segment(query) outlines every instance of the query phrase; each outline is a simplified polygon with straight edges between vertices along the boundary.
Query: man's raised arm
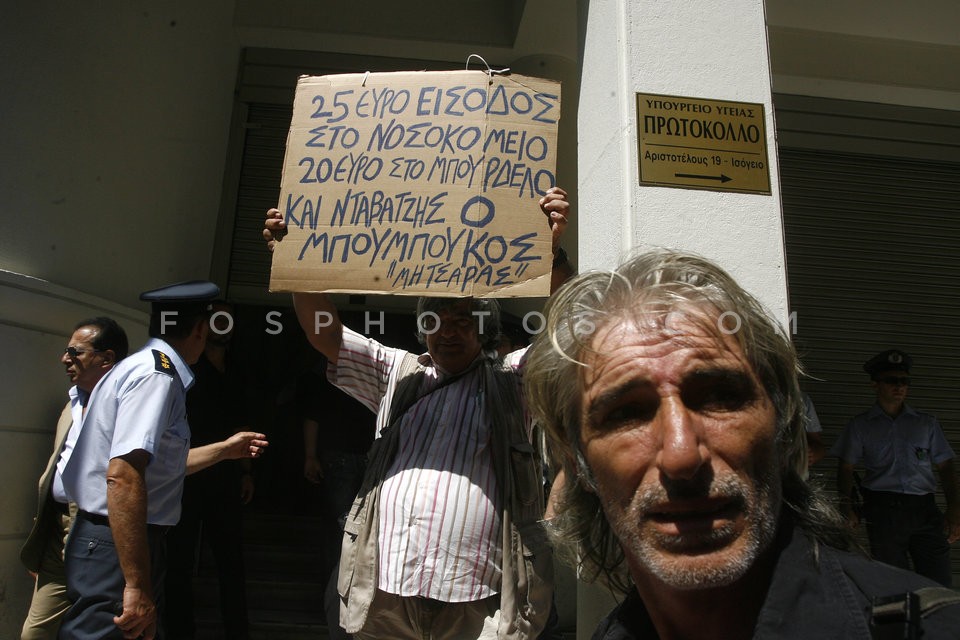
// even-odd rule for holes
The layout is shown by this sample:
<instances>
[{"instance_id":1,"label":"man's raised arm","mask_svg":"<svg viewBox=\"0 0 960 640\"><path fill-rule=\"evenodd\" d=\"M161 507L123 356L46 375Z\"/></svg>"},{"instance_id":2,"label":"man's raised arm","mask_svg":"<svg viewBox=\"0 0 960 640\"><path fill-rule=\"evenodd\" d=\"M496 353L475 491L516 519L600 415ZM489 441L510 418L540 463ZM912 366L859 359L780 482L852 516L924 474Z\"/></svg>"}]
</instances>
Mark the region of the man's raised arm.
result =
<instances>
[{"instance_id":1,"label":"man's raised arm","mask_svg":"<svg viewBox=\"0 0 960 640\"><path fill-rule=\"evenodd\" d=\"M292 298L298 320L312 346L320 352L332 363L336 364L342 338L342 327L335 305L324 293L295 293ZM283 215L276 207L267 211L263 236L272 252L276 243L281 241L286 232Z\"/></svg>"}]
</instances>

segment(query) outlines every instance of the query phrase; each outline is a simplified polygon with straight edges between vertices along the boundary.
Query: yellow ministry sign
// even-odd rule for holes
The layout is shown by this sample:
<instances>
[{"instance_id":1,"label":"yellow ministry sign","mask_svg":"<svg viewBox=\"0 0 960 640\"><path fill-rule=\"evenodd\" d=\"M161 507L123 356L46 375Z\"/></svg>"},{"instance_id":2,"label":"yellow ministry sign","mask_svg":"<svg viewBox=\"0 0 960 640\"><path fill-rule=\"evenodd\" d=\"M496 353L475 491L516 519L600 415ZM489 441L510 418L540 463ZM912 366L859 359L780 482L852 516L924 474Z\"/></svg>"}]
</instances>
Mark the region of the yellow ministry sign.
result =
<instances>
[{"instance_id":1,"label":"yellow ministry sign","mask_svg":"<svg viewBox=\"0 0 960 640\"><path fill-rule=\"evenodd\" d=\"M765 127L764 104L637 93L637 119L640 184L763 194L771 194Z\"/></svg>"}]
</instances>

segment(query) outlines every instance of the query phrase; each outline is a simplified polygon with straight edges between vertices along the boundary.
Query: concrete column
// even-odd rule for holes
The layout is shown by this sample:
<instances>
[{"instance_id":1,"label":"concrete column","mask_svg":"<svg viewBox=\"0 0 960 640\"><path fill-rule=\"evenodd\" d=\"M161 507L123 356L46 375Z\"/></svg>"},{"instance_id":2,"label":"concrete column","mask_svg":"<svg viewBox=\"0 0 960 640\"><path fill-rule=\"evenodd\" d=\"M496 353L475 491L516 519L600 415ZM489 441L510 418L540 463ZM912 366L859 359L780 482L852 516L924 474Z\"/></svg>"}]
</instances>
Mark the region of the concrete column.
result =
<instances>
[{"instance_id":1,"label":"concrete column","mask_svg":"<svg viewBox=\"0 0 960 640\"><path fill-rule=\"evenodd\" d=\"M625 254L643 247L661 246L691 250L719 262L784 321L787 317L786 275L766 28L763 0L579 0L582 67L578 118L579 268L612 268ZM676 151L709 160L709 165L674 163L670 174L714 175L699 179L677 178L683 187L640 185L639 168L637 93L679 96L672 109L657 112L675 118L672 131L677 134L682 118L701 120L676 139L683 145L718 145L734 152L722 154L722 165L713 165L715 153L681 148ZM755 108L752 122L765 124L766 157L740 152L746 148L734 133L723 143L703 134L704 122L725 119L736 127L749 119L726 118L716 100L762 104L764 117ZM769 194L714 190L748 186L764 169L769 177ZM749 176L741 165L731 166L733 157L764 163ZM705 100L710 113L680 110L695 108L685 98Z\"/></svg>"},{"instance_id":2,"label":"concrete column","mask_svg":"<svg viewBox=\"0 0 960 640\"><path fill-rule=\"evenodd\" d=\"M785 323L788 311L783 234L767 40L763 0L579 0L582 68L579 101L578 132L579 270L612 268L630 252L658 246L690 250L717 261ZM688 121L687 136L676 136L680 148L658 147L656 151L675 157L669 173L704 178L675 178L682 186L641 185L638 135L648 132L638 120L637 93L678 96L672 110L660 110L660 115L676 118L672 131L682 130L682 118L702 120L694 129ZM743 140L701 139L704 122L722 119L737 125L737 118L717 117L729 110L715 100L762 104L764 115L750 120L764 125L766 156L744 152ZM611 610L613 599L601 588L580 584L578 588L578 638L589 638L599 618ZM755 175L746 175L742 166L733 166L734 160L762 162L769 178L766 194L727 190L731 188L755 188ZM730 154L691 149L683 145L729 148ZM682 154L707 159L707 164L676 162Z\"/></svg>"}]
</instances>

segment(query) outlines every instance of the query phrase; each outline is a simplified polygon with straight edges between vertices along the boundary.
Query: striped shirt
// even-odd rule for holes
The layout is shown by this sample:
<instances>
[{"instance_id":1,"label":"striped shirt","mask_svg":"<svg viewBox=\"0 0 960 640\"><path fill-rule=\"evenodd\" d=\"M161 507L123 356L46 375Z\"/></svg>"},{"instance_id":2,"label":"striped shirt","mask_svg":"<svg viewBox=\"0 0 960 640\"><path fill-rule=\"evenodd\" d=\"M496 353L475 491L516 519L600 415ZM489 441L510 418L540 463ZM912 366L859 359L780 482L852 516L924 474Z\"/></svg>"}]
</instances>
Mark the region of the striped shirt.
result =
<instances>
[{"instance_id":1,"label":"striped shirt","mask_svg":"<svg viewBox=\"0 0 960 640\"><path fill-rule=\"evenodd\" d=\"M447 602L477 601L500 592L501 536L500 503L493 466L491 434L481 385L482 370L476 367L438 389L443 377L426 354L419 358L427 370L418 400L401 418L398 452L382 483L378 531L379 555L378 588L400 596L419 596ZM406 352L390 348L345 328L337 365L328 369L329 380L377 413L377 437L387 424L396 383L397 368ZM506 360L519 375L521 352L509 354Z\"/></svg>"}]
</instances>

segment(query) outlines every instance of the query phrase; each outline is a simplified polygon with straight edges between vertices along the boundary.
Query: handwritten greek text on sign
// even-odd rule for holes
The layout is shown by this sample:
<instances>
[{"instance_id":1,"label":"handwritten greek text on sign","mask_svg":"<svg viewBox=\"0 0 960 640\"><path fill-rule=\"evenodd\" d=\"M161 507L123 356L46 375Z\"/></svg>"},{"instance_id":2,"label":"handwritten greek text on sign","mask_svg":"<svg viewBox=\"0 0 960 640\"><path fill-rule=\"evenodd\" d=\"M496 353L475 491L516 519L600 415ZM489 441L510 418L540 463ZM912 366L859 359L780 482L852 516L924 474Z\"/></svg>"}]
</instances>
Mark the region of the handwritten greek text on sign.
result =
<instances>
[{"instance_id":1,"label":"handwritten greek text on sign","mask_svg":"<svg viewBox=\"0 0 960 640\"><path fill-rule=\"evenodd\" d=\"M270 291L325 291L446 296L540 296L548 294L551 266L550 229L537 201L555 184L556 134L560 111L560 84L526 76L490 76L482 71L354 74L301 78L298 83L285 159L280 204L289 232L274 251Z\"/></svg>"}]
</instances>

